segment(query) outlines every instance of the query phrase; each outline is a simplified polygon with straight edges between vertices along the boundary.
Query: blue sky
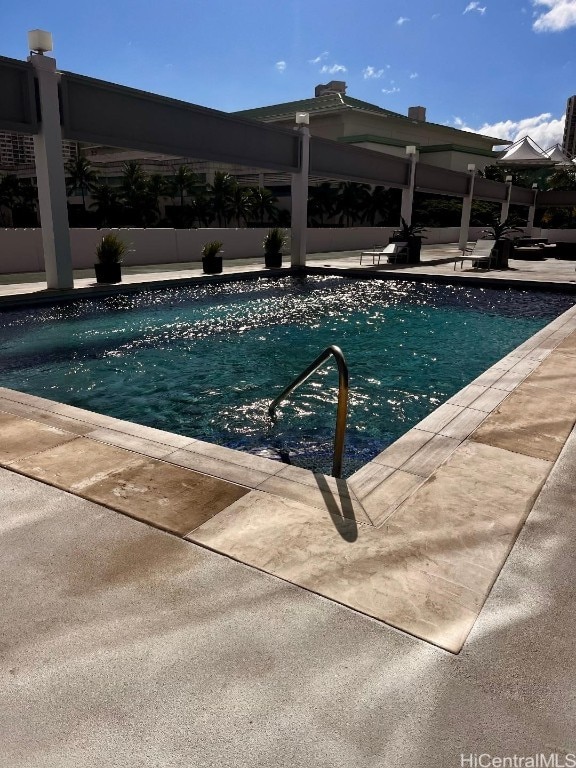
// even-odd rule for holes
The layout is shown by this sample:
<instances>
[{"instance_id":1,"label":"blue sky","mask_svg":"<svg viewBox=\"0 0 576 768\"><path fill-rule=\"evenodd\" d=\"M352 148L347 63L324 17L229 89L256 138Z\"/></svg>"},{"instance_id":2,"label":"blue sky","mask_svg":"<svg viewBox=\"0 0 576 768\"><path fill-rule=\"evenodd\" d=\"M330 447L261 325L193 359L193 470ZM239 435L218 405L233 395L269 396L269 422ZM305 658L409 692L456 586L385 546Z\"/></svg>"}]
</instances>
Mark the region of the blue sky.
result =
<instances>
[{"instance_id":1,"label":"blue sky","mask_svg":"<svg viewBox=\"0 0 576 768\"><path fill-rule=\"evenodd\" d=\"M97 4L80 0L2 0L2 21L0 25L0 55L23 59L27 56L26 31L37 27L54 33L54 55L60 68L228 111L313 96L315 85L335 78L347 81L349 95L404 114L411 105L427 106L429 120L515 140L528 134L545 148L561 140L566 99L576 93L576 0L354 0L245 0L240 4L227 0L101 0Z\"/></svg>"}]
</instances>

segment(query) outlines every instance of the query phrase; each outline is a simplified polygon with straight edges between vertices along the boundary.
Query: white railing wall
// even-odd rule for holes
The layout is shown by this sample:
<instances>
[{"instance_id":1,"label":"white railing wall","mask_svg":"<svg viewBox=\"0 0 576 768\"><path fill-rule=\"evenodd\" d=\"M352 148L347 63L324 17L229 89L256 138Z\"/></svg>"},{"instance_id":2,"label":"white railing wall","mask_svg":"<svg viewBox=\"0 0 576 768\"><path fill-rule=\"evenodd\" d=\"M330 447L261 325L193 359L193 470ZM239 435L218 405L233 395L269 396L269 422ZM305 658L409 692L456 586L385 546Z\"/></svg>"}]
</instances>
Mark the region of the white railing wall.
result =
<instances>
[{"instance_id":1,"label":"white railing wall","mask_svg":"<svg viewBox=\"0 0 576 768\"><path fill-rule=\"evenodd\" d=\"M268 229L201 229L187 230L165 229L130 229L114 230L128 243L130 251L123 262L127 265L139 265L198 262L201 258L202 245L211 240L223 241L224 258L228 260L263 256L262 242ZM41 230L35 229L0 229L0 274L39 272L44 271ZM308 229L308 253L358 250L388 243L394 227L353 227L347 228ZM95 260L96 247L103 235L110 230L82 229L70 229L73 264L74 269L91 268ZM458 243L459 227L427 229L424 245ZM547 237L550 242L576 242L576 230L535 230L535 236ZM481 237L484 227L470 228L469 236L471 241Z\"/></svg>"}]
</instances>

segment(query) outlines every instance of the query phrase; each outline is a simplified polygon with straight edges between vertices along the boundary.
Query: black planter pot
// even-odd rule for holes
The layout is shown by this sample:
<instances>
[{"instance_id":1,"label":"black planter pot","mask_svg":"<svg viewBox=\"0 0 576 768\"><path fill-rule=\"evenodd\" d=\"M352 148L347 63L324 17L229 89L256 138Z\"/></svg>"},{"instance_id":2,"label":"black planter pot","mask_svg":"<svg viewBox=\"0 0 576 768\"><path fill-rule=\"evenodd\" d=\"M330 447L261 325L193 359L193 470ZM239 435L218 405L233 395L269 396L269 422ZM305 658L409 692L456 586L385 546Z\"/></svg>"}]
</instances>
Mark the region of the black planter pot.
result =
<instances>
[{"instance_id":1,"label":"black planter pot","mask_svg":"<svg viewBox=\"0 0 576 768\"><path fill-rule=\"evenodd\" d=\"M203 272L206 274L218 274L222 272L223 262L223 256L213 255L215 256L206 256L202 258Z\"/></svg>"},{"instance_id":2,"label":"black planter pot","mask_svg":"<svg viewBox=\"0 0 576 768\"><path fill-rule=\"evenodd\" d=\"M416 264L420 263L420 259L422 238L417 236L408 238L407 240L401 236L393 236L389 239L391 243L398 242L408 242L408 259L407 263L412 264Z\"/></svg>"},{"instance_id":3,"label":"black planter pot","mask_svg":"<svg viewBox=\"0 0 576 768\"><path fill-rule=\"evenodd\" d=\"M103 283L110 284L122 282L121 267L121 263L95 263L94 266L97 283Z\"/></svg>"},{"instance_id":4,"label":"black planter pot","mask_svg":"<svg viewBox=\"0 0 576 768\"><path fill-rule=\"evenodd\" d=\"M415 264L420 263L420 259L422 239L421 237L413 237L408 239L408 247L409 255L408 262L411 264Z\"/></svg>"},{"instance_id":5,"label":"black planter pot","mask_svg":"<svg viewBox=\"0 0 576 768\"><path fill-rule=\"evenodd\" d=\"M282 253L265 253L265 268L282 268Z\"/></svg>"},{"instance_id":6,"label":"black planter pot","mask_svg":"<svg viewBox=\"0 0 576 768\"><path fill-rule=\"evenodd\" d=\"M513 257L513 241L503 238L496 241L495 247L496 259L495 267L498 269L509 269L508 259Z\"/></svg>"}]
</instances>

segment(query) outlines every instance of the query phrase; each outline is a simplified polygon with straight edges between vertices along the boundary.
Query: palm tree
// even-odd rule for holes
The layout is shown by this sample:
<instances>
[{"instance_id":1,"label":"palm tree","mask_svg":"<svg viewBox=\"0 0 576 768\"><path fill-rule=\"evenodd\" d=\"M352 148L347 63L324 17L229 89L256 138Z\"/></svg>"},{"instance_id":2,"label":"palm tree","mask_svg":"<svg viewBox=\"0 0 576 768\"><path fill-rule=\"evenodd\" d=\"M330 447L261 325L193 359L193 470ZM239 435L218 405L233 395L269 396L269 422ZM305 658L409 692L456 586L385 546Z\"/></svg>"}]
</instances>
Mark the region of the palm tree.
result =
<instances>
[{"instance_id":1,"label":"palm tree","mask_svg":"<svg viewBox=\"0 0 576 768\"><path fill-rule=\"evenodd\" d=\"M213 212L212 201L205 189L196 194L191 203L190 207L190 225L193 226L196 220L200 226L209 227L213 218Z\"/></svg>"},{"instance_id":2,"label":"palm tree","mask_svg":"<svg viewBox=\"0 0 576 768\"><path fill-rule=\"evenodd\" d=\"M181 207L183 207L185 196L191 192L195 185L199 184L199 177L189 166L181 165L176 171L171 181L171 193L173 197L179 197Z\"/></svg>"},{"instance_id":3,"label":"palm tree","mask_svg":"<svg viewBox=\"0 0 576 768\"><path fill-rule=\"evenodd\" d=\"M482 232L483 234L496 241L495 247L496 257L496 269L508 269L508 259L511 253L512 243L506 236L511 233L516 232L522 232L521 228L512 225L509 218L501 222L500 216L494 215L491 220L490 227Z\"/></svg>"},{"instance_id":4,"label":"palm tree","mask_svg":"<svg viewBox=\"0 0 576 768\"><path fill-rule=\"evenodd\" d=\"M366 222L371 226L376 226L376 221L380 226L388 218L394 206L394 197L391 191L382 186L375 186L371 191L367 190L362 200L363 204L360 212L362 222Z\"/></svg>"},{"instance_id":5,"label":"palm tree","mask_svg":"<svg viewBox=\"0 0 576 768\"><path fill-rule=\"evenodd\" d=\"M149 199L149 211L159 218L161 217L160 204L160 198L165 196L168 190L165 178L160 174L151 174L147 180L147 195Z\"/></svg>"},{"instance_id":6,"label":"palm tree","mask_svg":"<svg viewBox=\"0 0 576 768\"><path fill-rule=\"evenodd\" d=\"M338 199L336 212L340 214L339 221L341 227L344 223L348 227L352 225L360 216L360 212L365 205L367 195L369 187L365 184L360 184L353 182L342 182L338 188Z\"/></svg>"},{"instance_id":7,"label":"palm tree","mask_svg":"<svg viewBox=\"0 0 576 768\"><path fill-rule=\"evenodd\" d=\"M81 192L83 209L86 213L86 193L91 192L98 180L98 174L93 168L90 162L86 157L80 155L75 158L70 159L66 164L65 168L67 181L67 193L69 197L79 188Z\"/></svg>"},{"instance_id":8,"label":"palm tree","mask_svg":"<svg viewBox=\"0 0 576 768\"><path fill-rule=\"evenodd\" d=\"M252 211L252 202L250 190L237 184L236 184L232 192L230 201L229 212L232 218L236 219L238 226L242 226L242 222L246 227L248 218Z\"/></svg>"},{"instance_id":9,"label":"palm tree","mask_svg":"<svg viewBox=\"0 0 576 768\"><path fill-rule=\"evenodd\" d=\"M37 226L38 222L37 206L38 202L38 191L36 185L29 179L23 179L18 181L16 200L12 211L13 219L15 212L18 212L19 226L29 227L32 226Z\"/></svg>"},{"instance_id":10,"label":"palm tree","mask_svg":"<svg viewBox=\"0 0 576 768\"><path fill-rule=\"evenodd\" d=\"M269 189L261 187L252 187L250 193L250 198L252 211L255 215L260 226L264 226L267 223L275 224L278 219L279 213L276 206L278 199Z\"/></svg>"},{"instance_id":11,"label":"palm tree","mask_svg":"<svg viewBox=\"0 0 576 768\"><path fill-rule=\"evenodd\" d=\"M13 224L13 218L14 210L19 201L19 189L20 185L19 180L15 175L5 175L0 180L0 221L5 225L9 223ZM1 213L2 208L8 209L10 216L8 217Z\"/></svg>"},{"instance_id":12,"label":"palm tree","mask_svg":"<svg viewBox=\"0 0 576 768\"><path fill-rule=\"evenodd\" d=\"M148 187L148 176L137 161L128 161L123 164L121 188L121 194L123 201L130 212L133 222L146 226L147 218L150 207L150 197Z\"/></svg>"},{"instance_id":13,"label":"palm tree","mask_svg":"<svg viewBox=\"0 0 576 768\"><path fill-rule=\"evenodd\" d=\"M112 187L107 184L99 184L93 189L92 194L93 202L89 207L95 209L100 221L98 226L103 227L113 226L116 222L119 216L121 206L117 192Z\"/></svg>"},{"instance_id":14,"label":"palm tree","mask_svg":"<svg viewBox=\"0 0 576 768\"><path fill-rule=\"evenodd\" d=\"M325 226L325 219L329 219L335 214L338 197L338 190L329 182L324 182L317 186L309 187L308 213L312 220L312 224L322 227Z\"/></svg>"},{"instance_id":15,"label":"palm tree","mask_svg":"<svg viewBox=\"0 0 576 768\"><path fill-rule=\"evenodd\" d=\"M236 185L236 180L229 174L222 172L216 172L214 178L214 183L208 186L208 191L211 197L214 214L216 217L219 227L228 226L228 223L233 193Z\"/></svg>"}]
</instances>

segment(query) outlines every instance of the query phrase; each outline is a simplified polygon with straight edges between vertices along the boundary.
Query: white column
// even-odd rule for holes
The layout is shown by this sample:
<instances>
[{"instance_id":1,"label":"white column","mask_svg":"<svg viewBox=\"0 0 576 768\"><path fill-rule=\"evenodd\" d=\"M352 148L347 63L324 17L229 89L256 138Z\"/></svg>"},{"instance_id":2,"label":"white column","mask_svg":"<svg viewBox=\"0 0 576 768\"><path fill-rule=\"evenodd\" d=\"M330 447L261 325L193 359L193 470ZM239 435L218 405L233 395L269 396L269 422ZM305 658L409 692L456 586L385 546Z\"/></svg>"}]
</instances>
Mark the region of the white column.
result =
<instances>
[{"instance_id":1,"label":"white column","mask_svg":"<svg viewBox=\"0 0 576 768\"><path fill-rule=\"evenodd\" d=\"M45 268L48 289L69 289L74 287L73 276L63 154L58 91L59 75L56 70L56 61L52 58L39 54L32 54L28 59L34 68L39 88L41 119L38 134L34 136L36 171Z\"/></svg>"},{"instance_id":2,"label":"white column","mask_svg":"<svg viewBox=\"0 0 576 768\"><path fill-rule=\"evenodd\" d=\"M533 201L530 207L529 206L527 225L527 235L532 237L533 233L535 213L536 207L536 200L538 192L538 187L537 183L532 185L533 195Z\"/></svg>"},{"instance_id":3,"label":"white column","mask_svg":"<svg viewBox=\"0 0 576 768\"><path fill-rule=\"evenodd\" d=\"M501 208L500 221L502 223L506 221L509 215L509 211L511 195L512 185L512 176L506 176L505 180L507 185L507 189L506 200L502 204Z\"/></svg>"},{"instance_id":4,"label":"white column","mask_svg":"<svg viewBox=\"0 0 576 768\"><path fill-rule=\"evenodd\" d=\"M410 145L406 147L406 153L410 160L410 164L409 187L406 189L402 189L401 204L401 217L409 226L412 222L413 203L415 180L415 171L418 158L418 152L416 146Z\"/></svg>"},{"instance_id":5,"label":"white column","mask_svg":"<svg viewBox=\"0 0 576 768\"><path fill-rule=\"evenodd\" d=\"M306 266L307 229L307 211L309 178L310 132L306 122L300 122L298 130L300 137L300 168L299 172L292 174L291 191L292 210L291 219L291 267Z\"/></svg>"},{"instance_id":6,"label":"white column","mask_svg":"<svg viewBox=\"0 0 576 768\"><path fill-rule=\"evenodd\" d=\"M471 175L468 195L463 198L462 210L460 227L459 248L464 251L468 242L470 221L473 198L475 180L476 168L475 164L468 164L468 170Z\"/></svg>"}]
</instances>

